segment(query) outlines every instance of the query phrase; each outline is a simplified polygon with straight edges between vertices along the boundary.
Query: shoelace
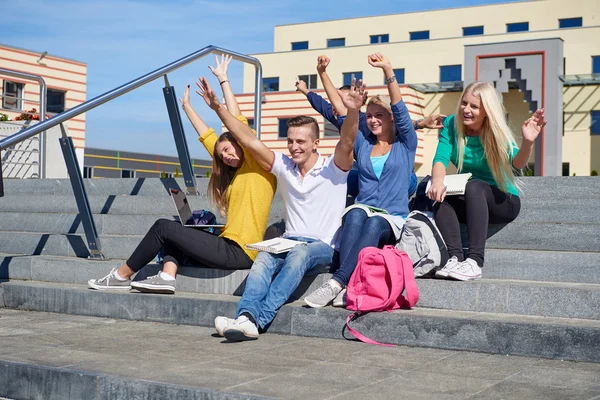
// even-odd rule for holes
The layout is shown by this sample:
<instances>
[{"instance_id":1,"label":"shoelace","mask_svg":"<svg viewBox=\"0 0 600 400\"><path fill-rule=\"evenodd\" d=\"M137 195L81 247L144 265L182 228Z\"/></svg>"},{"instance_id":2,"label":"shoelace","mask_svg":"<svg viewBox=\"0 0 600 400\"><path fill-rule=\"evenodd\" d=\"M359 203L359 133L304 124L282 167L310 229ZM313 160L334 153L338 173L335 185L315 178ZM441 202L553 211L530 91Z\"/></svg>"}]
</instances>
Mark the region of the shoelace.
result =
<instances>
[{"instance_id":1,"label":"shoelace","mask_svg":"<svg viewBox=\"0 0 600 400\"><path fill-rule=\"evenodd\" d=\"M316 295L320 296L327 295L334 295L335 293L333 286L328 282L327 282L324 284L317 290Z\"/></svg>"},{"instance_id":2,"label":"shoelace","mask_svg":"<svg viewBox=\"0 0 600 400\"><path fill-rule=\"evenodd\" d=\"M114 270L112 270L109 274L104 277L99 279L97 282L98 283L105 283L106 281L107 285L109 280L113 275Z\"/></svg>"}]
</instances>

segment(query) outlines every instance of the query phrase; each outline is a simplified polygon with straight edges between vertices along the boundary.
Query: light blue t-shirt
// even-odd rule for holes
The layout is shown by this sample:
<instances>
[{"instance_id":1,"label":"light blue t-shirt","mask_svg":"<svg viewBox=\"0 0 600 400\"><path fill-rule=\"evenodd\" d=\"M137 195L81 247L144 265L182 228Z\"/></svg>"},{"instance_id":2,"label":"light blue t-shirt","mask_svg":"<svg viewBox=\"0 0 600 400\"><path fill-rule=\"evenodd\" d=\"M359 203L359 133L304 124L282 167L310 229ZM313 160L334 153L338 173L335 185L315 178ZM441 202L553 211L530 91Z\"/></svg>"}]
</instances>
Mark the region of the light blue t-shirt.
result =
<instances>
[{"instance_id":1,"label":"light blue t-shirt","mask_svg":"<svg viewBox=\"0 0 600 400\"><path fill-rule=\"evenodd\" d=\"M389 156L390 152L389 152L385 154L384 155L375 157L373 156L370 157L374 172L378 179L380 179L385 164Z\"/></svg>"}]
</instances>

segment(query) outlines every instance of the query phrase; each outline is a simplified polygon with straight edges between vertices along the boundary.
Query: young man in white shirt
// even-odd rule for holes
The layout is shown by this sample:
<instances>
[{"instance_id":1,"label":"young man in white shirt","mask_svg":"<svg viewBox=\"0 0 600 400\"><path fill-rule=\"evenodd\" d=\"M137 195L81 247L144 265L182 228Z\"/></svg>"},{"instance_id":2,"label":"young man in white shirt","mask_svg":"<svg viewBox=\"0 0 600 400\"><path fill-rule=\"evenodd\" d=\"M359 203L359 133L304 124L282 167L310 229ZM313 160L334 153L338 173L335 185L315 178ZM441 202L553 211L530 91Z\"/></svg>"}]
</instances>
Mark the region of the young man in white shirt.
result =
<instances>
[{"instance_id":1,"label":"young man in white shirt","mask_svg":"<svg viewBox=\"0 0 600 400\"><path fill-rule=\"evenodd\" d=\"M247 278L245 291L238 305L236 320L220 316L215 319L215 327L218 333L232 341L239 341L257 339L260 331L270 324L279 309L297 288L306 272L331 263L335 252L335 237L340 224L346 201L348 171L352 168L354 142L358 129L358 112L368 94L360 81L357 85L353 84L349 92L340 94L348 110L347 118L342 126L340 138L332 157L326 158L317 153L319 142L319 129L316 119L302 116L289 119L287 145L291 157L270 150L255 136L251 129L229 113L219 101L206 80L201 78L199 93L220 118L225 126L236 138L245 151L249 151L264 169L273 173L277 178L284 202L286 227L285 237L294 238L306 242L283 254L259 253Z\"/></svg>"}]
</instances>

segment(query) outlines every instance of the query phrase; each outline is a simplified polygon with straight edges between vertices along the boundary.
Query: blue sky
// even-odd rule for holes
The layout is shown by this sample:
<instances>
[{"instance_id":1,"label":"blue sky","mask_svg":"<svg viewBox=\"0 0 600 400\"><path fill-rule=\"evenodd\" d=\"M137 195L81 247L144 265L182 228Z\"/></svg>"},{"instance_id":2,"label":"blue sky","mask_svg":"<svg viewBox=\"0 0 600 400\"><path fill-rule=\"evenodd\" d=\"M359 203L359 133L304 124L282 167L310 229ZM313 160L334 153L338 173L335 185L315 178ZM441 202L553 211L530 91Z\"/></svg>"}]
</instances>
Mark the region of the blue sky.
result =
<instances>
[{"instance_id":1,"label":"blue sky","mask_svg":"<svg viewBox=\"0 0 600 400\"><path fill-rule=\"evenodd\" d=\"M0 23L0 43L69 58L88 63L87 96L90 99L208 45L214 45L247 54L269 52L273 50L273 29L277 25L405 12L508 2L512 0L379 0L359 1L355 0L333 1L312 0L296 1L266 0L262 1L244 0L215 1L197 0L136 0L29 0L25 1L0 0L2 14L11 16ZM86 145L90 147L143 152L174 156L176 152L162 92L163 80L160 79L87 113ZM198 76L212 76L207 66L215 60L211 55L168 75L171 84L180 95L186 84L193 84ZM206 154L196 139L196 134L182 114L190 151L193 157L206 158ZM197 112L212 126L219 127L219 121L197 95L191 100ZM242 63L233 62L230 68L230 76L235 93L242 92Z\"/></svg>"}]
</instances>

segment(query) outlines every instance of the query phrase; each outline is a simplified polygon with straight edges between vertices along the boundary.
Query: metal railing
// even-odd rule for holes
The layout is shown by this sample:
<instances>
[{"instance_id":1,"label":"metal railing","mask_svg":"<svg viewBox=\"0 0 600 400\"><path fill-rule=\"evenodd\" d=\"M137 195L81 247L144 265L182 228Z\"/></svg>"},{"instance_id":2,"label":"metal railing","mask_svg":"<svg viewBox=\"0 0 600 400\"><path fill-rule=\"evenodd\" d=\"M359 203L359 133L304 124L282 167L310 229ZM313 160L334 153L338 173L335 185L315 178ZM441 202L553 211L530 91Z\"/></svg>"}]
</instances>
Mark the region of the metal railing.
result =
<instances>
[{"instance_id":1,"label":"metal railing","mask_svg":"<svg viewBox=\"0 0 600 400\"><path fill-rule=\"evenodd\" d=\"M46 120L47 94L47 89L45 81L41 76L11 70L3 68L0 68L0 75L8 76L33 81L39 83L40 93L40 99L39 104L40 108L39 112L40 118L40 124ZM45 159L46 144L45 141L45 130L48 128L44 128L27 137L28 138L40 133L39 156L40 178L46 178ZM7 140L22 133L32 128L27 128L16 134L2 140L0 140L0 150L7 150L7 148L21 141L22 140L12 141ZM6 145L2 143L6 141Z\"/></svg>"},{"instance_id":2,"label":"metal railing","mask_svg":"<svg viewBox=\"0 0 600 400\"><path fill-rule=\"evenodd\" d=\"M71 138L67 136L62 123L164 76L167 83L167 74L211 53L231 55L235 59L255 66L255 105L254 112L255 130L260 139L261 98L262 94L262 67L258 59L232 51L213 46L208 46L123 85L56 115L49 120L45 120L46 101L45 97L46 87L42 79L40 85L41 89L43 82L44 98L40 105L41 109L40 123L19 132L9 137L0 140L0 150L5 149L55 126L60 125L63 135L60 142L79 213L83 225L91 259L104 259L99 238L89 203L83 180ZM173 88L167 85L164 90L172 126L181 164L190 164L189 154L185 140ZM192 168L183 168L186 184L193 183L195 191L195 179Z\"/></svg>"}]
</instances>

